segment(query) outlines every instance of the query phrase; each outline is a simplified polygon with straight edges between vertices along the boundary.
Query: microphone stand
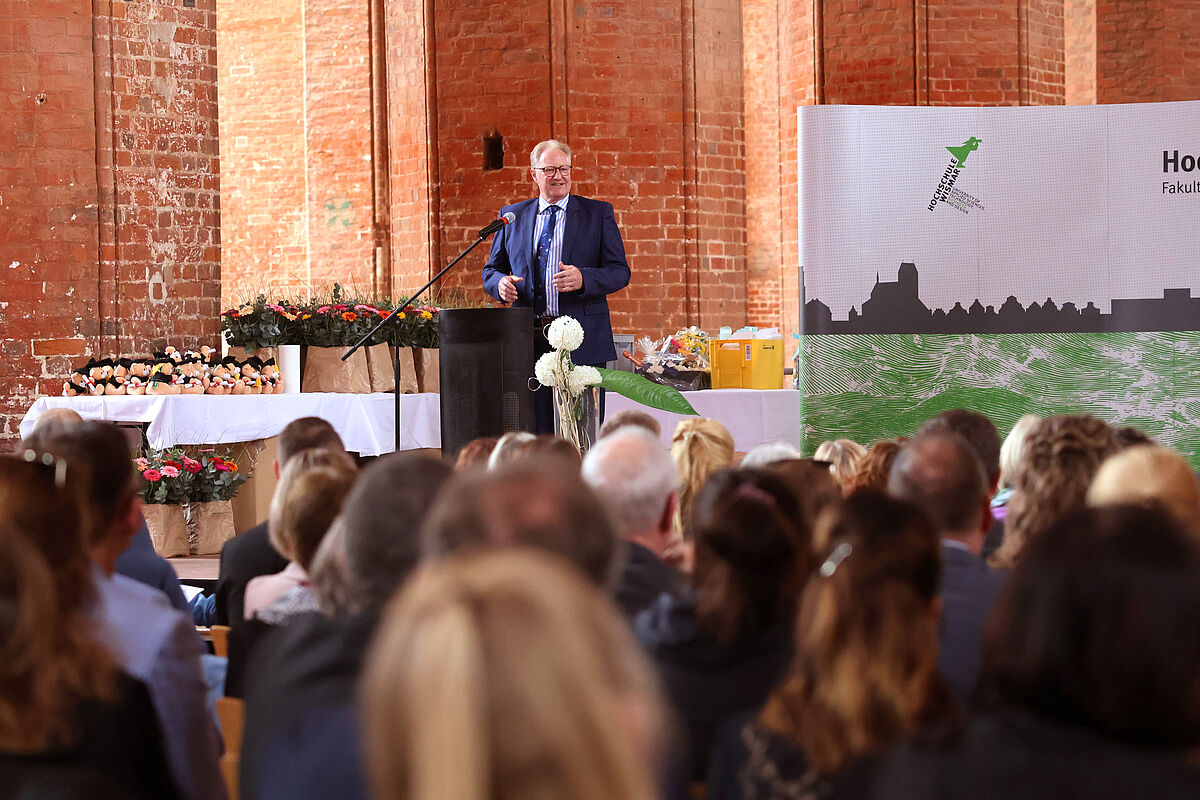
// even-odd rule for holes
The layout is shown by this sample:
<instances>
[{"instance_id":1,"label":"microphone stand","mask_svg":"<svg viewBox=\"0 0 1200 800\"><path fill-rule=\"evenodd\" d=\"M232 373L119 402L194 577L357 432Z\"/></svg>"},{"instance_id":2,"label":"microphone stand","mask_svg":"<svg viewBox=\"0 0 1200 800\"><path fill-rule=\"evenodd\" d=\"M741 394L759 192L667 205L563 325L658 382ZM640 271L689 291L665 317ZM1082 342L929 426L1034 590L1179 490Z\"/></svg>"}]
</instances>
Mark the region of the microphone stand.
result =
<instances>
[{"instance_id":1,"label":"microphone stand","mask_svg":"<svg viewBox=\"0 0 1200 800\"><path fill-rule=\"evenodd\" d=\"M418 297L433 285L445 274L497 229L489 230L485 228L473 243L465 249L423 286L415 292L402 304L385 317L356 343L343 354L340 360L345 361L368 342L381 329L400 313L409 308ZM395 404L394 413L394 452L401 452L401 388L399 346L393 359Z\"/></svg>"}]
</instances>

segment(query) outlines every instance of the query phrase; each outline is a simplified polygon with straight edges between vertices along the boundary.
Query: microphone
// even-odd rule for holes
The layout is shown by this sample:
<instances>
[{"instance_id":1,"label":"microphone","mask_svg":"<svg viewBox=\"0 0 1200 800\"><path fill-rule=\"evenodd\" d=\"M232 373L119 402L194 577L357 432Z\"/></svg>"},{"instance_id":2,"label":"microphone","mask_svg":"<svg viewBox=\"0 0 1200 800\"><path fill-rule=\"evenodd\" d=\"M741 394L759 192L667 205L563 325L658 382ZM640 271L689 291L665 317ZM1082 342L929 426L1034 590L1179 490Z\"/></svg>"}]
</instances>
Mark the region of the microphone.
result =
<instances>
[{"instance_id":1,"label":"microphone","mask_svg":"<svg viewBox=\"0 0 1200 800\"><path fill-rule=\"evenodd\" d=\"M493 221L479 231L477 235L479 239L484 239L507 225L515 221L516 215L512 211L506 213L501 217Z\"/></svg>"}]
</instances>

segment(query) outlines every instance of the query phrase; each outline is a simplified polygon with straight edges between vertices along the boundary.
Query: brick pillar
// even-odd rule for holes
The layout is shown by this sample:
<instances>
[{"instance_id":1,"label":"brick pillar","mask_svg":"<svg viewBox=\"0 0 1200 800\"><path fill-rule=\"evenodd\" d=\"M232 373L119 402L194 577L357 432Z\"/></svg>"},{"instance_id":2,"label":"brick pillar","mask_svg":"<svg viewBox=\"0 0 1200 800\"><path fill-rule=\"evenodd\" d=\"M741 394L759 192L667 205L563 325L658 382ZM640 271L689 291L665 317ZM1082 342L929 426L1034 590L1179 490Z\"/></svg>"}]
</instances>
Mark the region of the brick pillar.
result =
<instances>
[{"instance_id":1,"label":"brick pillar","mask_svg":"<svg viewBox=\"0 0 1200 800\"><path fill-rule=\"evenodd\" d=\"M990 105L1059 104L1065 99L1063 0L1008 0L1002 3L923 0L895 3L830 0L796 4L775 0L745 0L743 19L747 110L746 140L779 148L778 177L750 157L746 170L748 193L747 231L752 275L747 293L752 325L782 325L788 332L798 330L798 226L796 200L796 107L807 104Z\"/></svg>"}]
</instances>

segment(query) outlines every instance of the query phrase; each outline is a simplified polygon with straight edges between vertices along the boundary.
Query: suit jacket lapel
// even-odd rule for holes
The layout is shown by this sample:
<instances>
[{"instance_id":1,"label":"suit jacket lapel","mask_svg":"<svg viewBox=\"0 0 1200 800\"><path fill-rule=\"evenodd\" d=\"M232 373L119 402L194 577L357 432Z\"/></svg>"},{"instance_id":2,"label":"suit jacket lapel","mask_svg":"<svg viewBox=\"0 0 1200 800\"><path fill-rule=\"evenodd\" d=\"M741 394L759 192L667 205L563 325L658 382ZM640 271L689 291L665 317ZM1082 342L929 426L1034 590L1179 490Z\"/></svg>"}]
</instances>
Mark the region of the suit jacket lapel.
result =
<instances>
[{"instance_id":1,"label":"suit jacket lapel","mask_svg":"<svg viewBox=\"0 0 1200 800\"><path fill-rule=\"evenodd\" d=\"M520 257L513 265L514 274L521 273L525 280L532 282L534 269L533 246L532 240L537 208L537 198L524 203L517 213L517 218L513 225L513 237L515 244L514 250ZM532 283L530 283L530 292L532 292Z\"/></svg>"},{"instance_id":2,"label":"suit jacket lapel","mask_svg":"<svg viewBox=\"0 0 1200 800\"><path fill-rule=\"evenodd\" d=\"M561 262L567 264L573 264L572 252L576 234L579 227L579 219L582 209L578 197L573 197L568 202L564 221L564 225L561 254Z\"/></svg>"}]
</instances>

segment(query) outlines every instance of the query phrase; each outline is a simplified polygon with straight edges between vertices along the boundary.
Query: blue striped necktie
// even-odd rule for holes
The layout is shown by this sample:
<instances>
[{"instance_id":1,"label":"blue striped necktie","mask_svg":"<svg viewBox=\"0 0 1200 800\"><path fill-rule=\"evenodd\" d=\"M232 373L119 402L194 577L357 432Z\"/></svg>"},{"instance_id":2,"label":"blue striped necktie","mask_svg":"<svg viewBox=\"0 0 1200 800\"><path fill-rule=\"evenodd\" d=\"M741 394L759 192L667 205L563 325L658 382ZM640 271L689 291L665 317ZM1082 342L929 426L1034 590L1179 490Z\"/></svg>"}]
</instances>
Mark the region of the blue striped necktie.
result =
<instances>
[{"instance_id":1,"label":"blue striped necktie","mask_svg":"<svg viewBox=\"0 0 1200 800\"><path fill-rule=\"evenodd\" d=\"M558 206L550 205L542 212L548 215L538 242L537 252L539 269L538 274L542 290L540 300L539 315L547 313L549 292L553 290L553 286L546 283L548 266L548 261L552 243Z\"/></svg>"}]
</instances>

